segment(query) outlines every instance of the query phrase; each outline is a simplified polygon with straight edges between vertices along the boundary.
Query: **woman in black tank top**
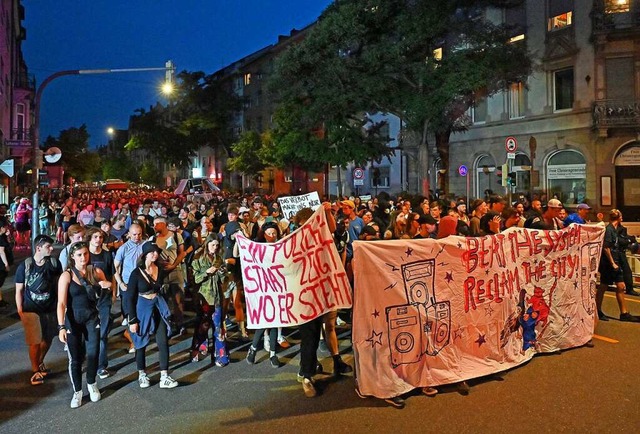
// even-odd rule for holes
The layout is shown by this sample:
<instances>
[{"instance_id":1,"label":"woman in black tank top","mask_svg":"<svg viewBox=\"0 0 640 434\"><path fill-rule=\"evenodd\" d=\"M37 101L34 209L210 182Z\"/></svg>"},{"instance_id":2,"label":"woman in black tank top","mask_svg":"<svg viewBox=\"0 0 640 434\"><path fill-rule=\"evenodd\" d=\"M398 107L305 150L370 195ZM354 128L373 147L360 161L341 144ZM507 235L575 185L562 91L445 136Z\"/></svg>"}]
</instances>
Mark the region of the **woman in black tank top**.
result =
<instances>
[{"instance_id":1,"label":"woman in black tank top","mask_svg":"<svg viewBox=\"0 0 640 434\"><path fill-rule=\"evenodd\" d=\"M58 284L58 302L57 309L59 336L60 341L67 344L68 349L70 378L74 392L71 402L71 408L78 408L82 403L82 362L86 354L87 366L86 375L88 389L91 401L96 402L102 397L96 383L99 345L100 327L97 306L97 302L103 289L110 288L111 282L107 281L102 270L89 266L89 252L87 244L83 242L77 242L71 246L69 253L69 267L60 277Z\"/></svg>"}]
</instances>

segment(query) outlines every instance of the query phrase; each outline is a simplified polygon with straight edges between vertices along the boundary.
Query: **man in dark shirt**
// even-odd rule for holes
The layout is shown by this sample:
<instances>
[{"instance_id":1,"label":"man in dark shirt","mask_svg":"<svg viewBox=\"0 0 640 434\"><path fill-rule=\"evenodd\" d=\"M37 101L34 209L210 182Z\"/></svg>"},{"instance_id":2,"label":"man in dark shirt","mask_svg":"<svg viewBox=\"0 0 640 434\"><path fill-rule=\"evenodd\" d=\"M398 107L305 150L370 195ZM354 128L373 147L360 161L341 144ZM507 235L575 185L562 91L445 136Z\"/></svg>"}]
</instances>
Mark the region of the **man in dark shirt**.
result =
<instances>
[{"instance_id":1,"label":"man in dark shirt","mask_svg":"<svg viewBox=\"0 0 640 434\"><path fill-rule=\"evenodd\" d=\"M56 314L57 288L57 282L62 271L60 262L51 258L53 250L53 239L45 235L38 235L34 241L34 253L33 257L28 258L18 266L15 276L16 291L15 296L17 310L25 331L25 339L29 349L29 355L33 373L30 380L32 385L42 385L48 373L44 360L53 339L58 333L58 328Z\"/></svg>"}]
</instances>

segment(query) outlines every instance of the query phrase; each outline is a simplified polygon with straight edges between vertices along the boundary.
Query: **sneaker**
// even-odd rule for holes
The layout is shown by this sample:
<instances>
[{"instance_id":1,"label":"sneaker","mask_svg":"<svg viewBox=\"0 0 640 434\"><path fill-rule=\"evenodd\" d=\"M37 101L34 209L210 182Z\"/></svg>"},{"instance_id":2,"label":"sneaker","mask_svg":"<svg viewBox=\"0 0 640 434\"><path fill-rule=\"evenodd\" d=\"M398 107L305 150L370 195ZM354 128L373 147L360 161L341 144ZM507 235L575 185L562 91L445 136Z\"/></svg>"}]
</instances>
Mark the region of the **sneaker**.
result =
<instances>
[{"instance_id":1,"label":"sneaker","mask_svg":"<svg viewBox=\"0 0 640 434\"><path fill-rule=\"evenodd\" d=\"M347 322L343 320L338 316L337 315L336 321L336 325L339 326L343 326L347 325Z\"/></svg>"},{"instance_id":2,"label":"sneaker","mask_svg":"<svg viewBox=\"0 0 640 434\"><path fill-rule=\"evenodd\" d=\"M270 345L270 341L269 337L267 333L265 333L263 337L264 346L264 350L267 352L269 352L271 350Z\"/></svg>"},{"instance_id":3,"label":"sneaker","mask_svg":"<svg viewBox=\"0 0 640 434\"><path fill-rule=\"evenodd\" d=\"M320 340L319 344L319 348L320 352L324 353L328 353L329 351L327 346L325 340Z\"/></svg>"},{"instance_id":4,"label":"sneaker","mask_svg":"<svg viewBox=\"0 0 640 434\"><path fill-rule=\"evenodd\" d=\"M44 379L45 375L44 376L42 372L34 372L30 380L31 385L40 385L44 383Z\"/></svg>"},{"instance_id":5,"label":"sneaker","mask_svg":"<svg viewBox=\"0 0 640 434\"><path fill-rule=\"evenodd\" d=\"M399 397L388 398L384 399L385 402L398 409L403 409L405 406L405 402L402 398L398 396Z\"/></svg>"},{"instance_id":6,"label":"sneaker","mask_svg":"<svg viewBox=\"0 0 640 434\"><path fill-rule=\"evenodd\" d=\"M334 365L334 373L333 371L334 376L337 376L353 372L353 368L348 364L343 361L342 359L338 359L338 360Z\"/></svg>"},{"instance_id":7,"label":"sneaker","mask_svg":"<svg viewBox=\"0 0 640 434\"><path fill-rule=\"evenodd\" d=\"M133 344L131 344L128 350L128 353L131 354L135 353L135 348Z\"/></svg>"},{"instance_id":8,"label":"sneaker","mask_svg":"<svg viewBox=\"0 0 640 434\"><path fill-rule=\"evenodd\" d=\"M81 406L82 405L82 401L83 395L82 391L77 391L79 392L74 392L70 405L71 408L77 408Z\"/></svg>"},{"instance_id":9,"label":"sneaker","mask_svg":"<svg viewBox=\"0 0 640 434\"><path fill-rule=\"evenodd\" d=\"M609 317L602 312L603 311L598 311L598 317L600 321L605 321L603 322L609 321Z\"/></svg>"},{"instance_id":10,"label":"sneaker","mask_svg":"<svg viewBox=\"0 0 640 434\"><path fill-rule=\"evenodd\" d=\"M96 383L92 383L94 384L89 384L87 385L91 401L94 402L98 402L101 398L101 394Z\"/></svg>"},{"instance_id":11,"label":"sneaker","mask_svg":"<svg viewBox=\"0 0 640 434\"><path fill-rule=\"evenodd\" d=\"M123 326L127 326L128 325L128 321L127 318L123 318L121 325Z\"/></svg>"},{"instance_id":12,"label":"sneaker","mask_svg":"<svg viewBox=\"0 0 640 434\"><path fill-rule=\"evenodd\" d=\"M286 349L290 347L291 345L286 338L287 337L281 336L282 337L278 338L278 344L281 348Z\"/></svg>"},{"instance_id":13,"label":"sneaker","mask_svg":"<svg viewBox=\"0 0 640 434\"><path fill-rule=\"evenodd\" d=\"M150 381L146 373L142 373L144 374L139 374L138 382L140 388L148 388L150 385Z\"/></svg>"},{"instance_id":14,"label":"sneaker","mask_svg":"<svg viewBox=\"0 0 640 434\"><path fill-rule=\"evenodd\" d=\"M270 361L272 369L273 368L279 368L284 365L280 362L280 361L276 355L270 357Z\"/></svg>"},{"instance_id":15,"label":"sneaker","mask_svg":"<svg viewBox=\"0 0 640 434\"><path fill-rule=\"evenodd\" d=\"M256 353L256 349L255 349L252 347L250 347L247 353L246 359L247 363L251 365L255 364Z\"/></svg>"},{"instance_id":16,"label":"sneaker","mask_svg":"<svg viewBox=\"0 0 640 434\"><path fill-rule=\"evenodd\" d=\"M467 382L465 381L461 381L463 382L458 383L457 387L458 391L461 395L465 396L469 395L470 389L470 388Z\"/></svg>"},{"instance_id":17,"label":"sneaker","mask_svg":"<svg viewBox=\"0 0 640 434\"><path fill-rule=\"evenodd\" d=\"M99 369L97 373L97 374L100 379L104 379L108 378L111 374L107 369Z\"/></svg>"},{"instance_id":18,"label":"sneaker","mask_svg":"<svg viewBox=\"0 0 640 434\"><path fill-rule=\"evenodd\" d=\"M431 397L435 396L438 394L438 390L436 388L430 387L423 387L422 390L422 394L427 395L425 396Z\"/></svg>"},{"instance_id":19,"label":"sneaker","mask_svg":"<svg viewBox=\"0 0 640 434\"><path fill-rule=\"evenodd\" d=\"M299 373L298 373L296 377L297 381L297 382L302 383L303 383L304 379L304 376Z\"/></svg>"},{"instance_id":20,"label":"sneaker","mask_svg":"<svg viewBox=\"0 0 640 434\"><path fill-rule=\"evenodd\" d=\"M311 398L316 396L317 392L312 380L308 378L304 378L302 384L303 390L306 397Z\"/></svg>"},{"instance_id":21,"label":"sneaker","mask_svg":"<svg viewBox=\"0 0 640 434\"><path fill-rule=\"evenodd\" d=\"M164 389L165 388L169 389L174 388L178 386L178 382L168 375L161 377L159 386Z\"/></svg>"},{"instance_id":22,"label":"sneaker","mask_svg":"<svg viewBox=\"0 0 640 434\"><path fill-rule=\"evenodd\" d=\"M224 363L218 359L219 360L216 360L214 364L215 364L215 366L219 367L223 367L227 366L228 363Z\"/></svg>"},{"instance_id":23,"label":"sneaker","mask_svg":"<svg viewBox=\"0 0 640 434\"><path fill-rule=\"evenodd\" d=\"M621 313L620 316L620 321L629 322L640 322L640 317L635 316L631 314L628 312L624 313Z\"/></svg>"},{"instance_id":24,"label":"sneaker","mask_svg":"<svg viewBox=\"0 0 640 434\"><path fill-rule=\"evenodd\" d=\"M48 369L44 363L41 363L39 366L39 371L45 378L51 372L50 369Z\"/></svg>"},{"instance_id":25,"label":"sneaker","mask_svg":"<svg viewBox=\"0 0 640 434\"><path fill-rule=\"evenodd\" d=\"M316 374L323 374L323 368L321 364L321 363L318 362L316 366ZM302 383L305 377L299 372L297 375L297 382Z\"/></svg>"}]
</instances>

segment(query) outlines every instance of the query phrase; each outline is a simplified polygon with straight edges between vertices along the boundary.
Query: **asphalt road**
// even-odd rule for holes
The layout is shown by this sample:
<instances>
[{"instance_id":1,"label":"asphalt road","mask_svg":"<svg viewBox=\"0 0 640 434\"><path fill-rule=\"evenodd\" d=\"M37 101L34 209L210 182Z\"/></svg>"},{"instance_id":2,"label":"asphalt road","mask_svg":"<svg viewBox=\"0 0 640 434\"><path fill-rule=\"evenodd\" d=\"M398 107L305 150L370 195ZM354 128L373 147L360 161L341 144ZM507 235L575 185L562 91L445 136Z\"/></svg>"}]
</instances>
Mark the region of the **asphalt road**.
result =
<instances>
[{"instance_id":1,"label":"asphalt road","mask_svg":"<svg viewBox=\"0 0 640 434\"><path fill-rule=\"evenodd\" d=\"M594 348L578 348L551 355L538 356L526 364L499 375L470 381L471 393L464 397L453 386L441 388L435 399L416 394L406 396L406 408L398 410L377 399L361 399L355 394L353 377L348 376L335 380L327 372L319 383L322 393L316 398L306 398L295 378L299 367L298 344L278 353L286 365L279 369L271 368L265 351L258 352L258 365L248 366L244 358L249 344L230 341L232 364L223 368L212 366L209 359L196 363L189 362L190 335L171 341L171 372L181 386L170 391L158 388L157 352L153 350L148 358L153 386L144 390L138 388L134 357L126 352L127 344L121 336L122 326L115 329L111 342L110 361L116 375L98 382L103 398L98 404L90 402L86 389L82 407L74 410L69 408L72 391L66 370L67 360L61 344L56 340L46 360L53 373L43 386L31 386L28 356L22 329L14 311L0 313L0 433L87 432L96 433L185 432L196 433L220 430L242 433L338 433L347 432L530 433L551 432L640 433L640 383L638 371L638 349L640 345L640 324L623 323L614 320L600 324ZM348 339L349 329L339 329L344 360L352 364L353 359ZM612 315L618 310L610 292L605 299L604 310ZM640 299L628 296L631 313L640 314ZM321 354L326 372L333 368L327 354ZM11 298L11 283L2 287L6 300ZM297 335L293 334L290 341L298 343Z\"/></svg>"}]
</instances>

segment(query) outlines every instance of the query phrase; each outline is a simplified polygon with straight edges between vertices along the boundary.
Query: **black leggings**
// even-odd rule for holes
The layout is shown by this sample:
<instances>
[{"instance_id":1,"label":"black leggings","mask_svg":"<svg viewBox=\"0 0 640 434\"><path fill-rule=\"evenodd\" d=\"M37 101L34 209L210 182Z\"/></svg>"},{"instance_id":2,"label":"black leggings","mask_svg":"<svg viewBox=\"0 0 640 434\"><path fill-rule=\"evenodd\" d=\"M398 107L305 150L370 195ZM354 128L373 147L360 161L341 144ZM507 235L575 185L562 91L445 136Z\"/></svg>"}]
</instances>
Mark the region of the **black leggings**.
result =
<instances>
[{"instance_id":1,"label":"black leggings","mask_svg":"<svg viewBox=\"0 0 640 434\"><path fill-rule=\"evenodd\" d=\"M164 371L168 370L169 362L169 347L167 333L167 327L156 308L154 310L154 315L153 319L156 323L155 339L157 344L159 355L159 360L160 370ZM136 349L136 359L137 369L143 372L146 368L146 346L140 349Z\"/></svg>"},{"instance_id":2,"label":"black leggings","mask_svg":"<svg viewBox=\"0 0 640 434\"><path fill-rule=\"evenodd\" d=\"M277 335L278 331L277 327L273 327L269 329L269 338L270 350L275 352L277 348ZM252 347L258 351L260 343L263 338L264 334L267 329L259 329L255 331L255 332L252 344Z\"/></svg>"},{"instance_id":3,"label":"black leggings","mask_svg":"<svg viewBox=\"0 0 640 434\"><path fill-rule=\"evenodd\" d=\"M94 384L96 381L96 377L98 362L100 336L99 319L96 317L81 324L77 323L68 324L70 329L67 334L67 344L69 360L69 372L74 392L82 391L82 366L85 356L85 347L86 349L87 368L86 373L87 384Z\"/></svg>"}]
</instances>

